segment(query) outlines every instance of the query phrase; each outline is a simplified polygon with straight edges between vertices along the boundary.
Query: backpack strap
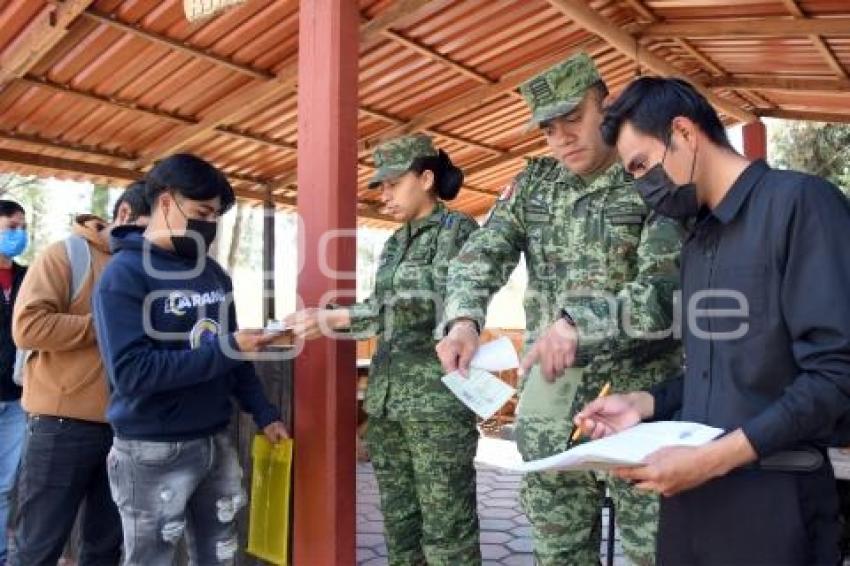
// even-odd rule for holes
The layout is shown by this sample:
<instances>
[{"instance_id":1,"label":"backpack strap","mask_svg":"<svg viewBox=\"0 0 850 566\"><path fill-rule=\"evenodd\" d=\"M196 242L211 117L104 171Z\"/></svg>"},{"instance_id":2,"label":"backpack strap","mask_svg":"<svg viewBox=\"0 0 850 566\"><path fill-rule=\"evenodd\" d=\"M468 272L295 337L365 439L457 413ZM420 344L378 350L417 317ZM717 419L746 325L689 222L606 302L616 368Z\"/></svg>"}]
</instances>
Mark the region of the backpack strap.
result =
<instances>
[{"instance_id":1,"label":"backpack strap","mask_svg":"<svg viewBox=\"0 0 850 566\"><path fill-rule=\"evenodd\" d=\"M71 270L71 282L69 290L69 305L78 298L84 284L91 272L91 253L88 242L82 237L78 235L72 235L64 240L66 254L68 258Z\"/></svg>"}]
</instances>

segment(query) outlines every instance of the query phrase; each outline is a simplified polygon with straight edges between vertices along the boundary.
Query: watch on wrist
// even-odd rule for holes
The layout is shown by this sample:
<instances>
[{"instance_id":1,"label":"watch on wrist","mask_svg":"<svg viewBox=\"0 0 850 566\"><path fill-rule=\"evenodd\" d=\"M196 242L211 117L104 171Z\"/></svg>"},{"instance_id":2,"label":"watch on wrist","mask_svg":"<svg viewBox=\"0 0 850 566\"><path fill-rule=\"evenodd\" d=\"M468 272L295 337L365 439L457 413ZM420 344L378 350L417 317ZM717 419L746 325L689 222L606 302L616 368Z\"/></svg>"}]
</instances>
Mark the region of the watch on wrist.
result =
<instances>
[{"instance_id":1,"label":"watch on wrist","mask_svg":"<svg viewBox=\"0 0 850 566\"><path fill-rule=\"evenodd\" d=\"M565 309L563 307L560 311L560 318L564 319L567 323L574 327L578 327L575 321L568 311Z\"/></svg>"}]
</instances>

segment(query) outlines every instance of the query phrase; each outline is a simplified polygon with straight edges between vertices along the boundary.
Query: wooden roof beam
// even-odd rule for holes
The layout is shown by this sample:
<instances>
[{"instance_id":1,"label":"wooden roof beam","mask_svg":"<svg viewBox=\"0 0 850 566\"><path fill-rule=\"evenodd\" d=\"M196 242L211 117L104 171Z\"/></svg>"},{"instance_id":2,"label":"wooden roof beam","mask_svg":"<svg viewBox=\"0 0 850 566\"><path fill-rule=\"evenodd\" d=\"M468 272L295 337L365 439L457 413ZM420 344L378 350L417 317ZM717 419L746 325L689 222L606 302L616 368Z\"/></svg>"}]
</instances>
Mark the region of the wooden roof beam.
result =
<instances>
[{"instance_id":1,"label":"wooden roof beam","mask_svg":"<svg viewBox=\"0 0 850 566\"><path fill-rule=\"evenodd\" d=\"M126 168L88 162L8 149L0 148L0 162L22 165L45 170L78 173L93 177L115 179L126 181L134 181L142 178L144 173L140 171Z\"/></svg>"},{"instance_id":2,"label":"wooden roof beam","mask_svg":"<svg viewBox=\"0 0 850 566\"><path fill-rule=\"evenodd\" d=\"M366 147L371 147L383 140L414 132L421 131L483 105L488 101L515 89L520 85L573 53L601 45L597 39L591 38L576 45L550 54L503 76L498 82L491 84L483 84L439 105L418 114L415 118L362 140Z\"/></svg>"},{"instance_id":3,"label":"wooden roof beam","mask_svg":"<svg viewBox=\"0 0 850 566\"><path fill-rule=\"evenodd\" d=\"M808 37L815 47L821 54L827 64L839 78L848 78L847 72L841 64L824 39L819 35L812 34ZM783 0L786 7L796 18L806 18L806 15L798 5L796 0Z\"/></svg>"},{"instance_id":4,"label":"wooden roof beam","mask_svg":"<svg viewBox=\"0 0 850 566\"><path fill-rule=\"evenodd\" d=\"M678 76L688 80L719 110L736 119L746 123L757 120L755 116L731 102L716 95L697 81L685 74L667 61L656 55L645 47L640 45L634 36L614 25L602 16L587 6L586 2L575 0L548 0L550 4L559 10L567 17L589 32L600 37L617 50L626 56L638 61L660 75ZM687 34L676 34L680 36Z\"/></svg>"},{"instance_id":5,"label":"wooden roof beam","mask_svg":"<svg viewBox=\"0 0 850 566\"><path fill-rule=\"evenodd\" d=\"M713 61L697 49L686 39L677 37L674 42L696 60L705 68L715 76L723 76L727 73L722 69ZM642 17L646 21L652 23L660 21L660 18L640 0L626 0L626 3Z\"/></svg>"},{"instance_id":6,"label":"wooden roof beam","mask_svg":"<svg viewBox=\"0 0 850 566\"><path fill-rule=\"evenodd\" d=\"M120 21L115 14L105 14L89 8L82 16L92 21L158 44L185 54L240 73L252 78L267 81L275 79L272 73L239 63L215 54L211 50L194 47L166 36L149 31L137 24L132 24ZM385 26L395 21L384 16L376 25L371 25L368 20L364 22L364 26L381 31L383 35L434 60L450 66L479 82L492 83L491 79L401 35ZM258 143L282 149L296 150L295 144L282 144L264 137L220 126L218 130L224 134L240 136ZM492 154L503 153L500 149L443 132L434 133L461 144L467 145ZM177 122L184 125L198 123L194 120L189 121L178 119ZM419 0L407 4L419 6ZM368 109L363 110L368 113Z\"/></svg>"},{"instance_id":7,"label":"wooden roof beam","mask_svg":"<svg viewBox=\"0 0 850 566\"><path fill-rule=\"evenodd\" d=\"M547 142L543 139L535 139L499 156L481 161L463 169L465 176L470 177L507 162L525 157L530 153L548 148Z\"/></svg>"},{"instance_id":8,"label":"wooden roof beam","mask_svg":"<svg viewBox=\"0 0 850 566\"><path fill-rule=\"evenodd\" d=\"M830 112L777 109L767 109L765 110L759 110L756 112L758 116L791 120L798 120L824 122L845 123L850 123L850 113L847 114Z\"/></svg>"},{"instance_id":9,"label":"wooden roof beam","mask_svg":"<svg viewBox=\"0 0 850 566\"><path fill-rule=\"evenodd\" d=\"M837 36L850 36L850 17L808 18L794 18L766 17L755 19L743 19L739 18L729 19L697 20L678 22L662 22L649 24L643 27L635 36L642 38L668 38L677 37L696 38L768 36L775 37L798 37L810 35Z\"/></svg>"},{"instance_id":10,"label":"wooden roof beam","mask_svg":"<svg viewBox=\"0 0 850 566\"><path fill-rule=\"evenodd\" d=\"M0 130L0 140L16 143L24 143L48 149L78 153L98 158L104 158L112 160L119 160L130 163L134 160L136 156L128 153L117 150L108 150L101 148L82 144L78 144L46 138L35 134L25 134L17 132Z\"/></svg>"},{"instance_id":11,"label":"wooden roof beam","mask_svg":"<svg viewBox=\"0 0 850 566\"><path fill-rule=\"evenodd\" d=\"M131 24L120 21L115 13L102 13L94 9L88 9L81 16L89 20L158 44L162 46L185 54L195 58L199 58L213 64L226 67L229 69L259 80L270 80L275 78L273 73L235 62L225 57L217 55L210 49L203 49L192 46L164 35L158 34L145 29L140 24Z\"/></svg>"},{"instance_id":12,"label":"wooden roof beam","mask_svg":"<svg viewBox=\"0 0 850 566\"><path fill-rule=\"evenodd\" d=\"M146 151L136 163L136 167L142 167L165 155L171 154L185 147L224 123L232 123L252 115L257 109L267 106L276 99L293 92L297 83L298 65L296 59L283 66L273 80L252 85L214 104L204 118L194 125L183 128L165 137ZM360 31L361 42L369 41L399 21L411 15L433 0L398 0L394 5L369 22L361 26Z\"/></svg>"},{"instance_id":13,"label":"wooden roof beam","mask_svg":"<svg viewBox=\"0 0 850 566\"><path fill-rule=\"evenodd\" d=\"M46 5L19 36L15 38L0 60L0 89L11 80L26 75L68 32L68 27L94 0L66 0L60 4Z\"/></svg>"},{"instance_id":14,"label":"wooden roof beam","mask_svg":"<svg viewBox=\"0 0 850 566\"><path fill-rule=\"evenodd\" d=\"M427 129L426 133L433 136L439 136L454 142L473 147L490 154L499 155L505 153L501 148L478 142L440 130L434 129ZM360 106L359 110L362 114L385 121L397 126L404 123L403 119L391 115L387 113L364 106ZM365 142L361 142L358 151L361 154L369 152L373 149L375 144L371 145Z\"/></svg>"},{"instance_id":15,"label":"wooden roof beam","mask_svg":"<svg viewBox=\"0 0 850 566\"><path fill-rule=\"evenodd\" d=\"M725 88L738 90L757 91L802 92L832 93L845 92L850 91L850 80L846 79L798 78L766 76L762 77L742 77L736 76L713 79L707 82L706 86L713 88Z\"/></svg>"},{"instance_id":16,"label":"wooden roof beam","mask_svg":"<svg viewBox=\"0 0 850 566\"><path fill-rule=\"evenodd\" d=\"M121 109L168 121L180 125L190 126L199 123L196 119L186 116L139 104L133 101L126 100L82 90L69 85L56 83L46 78L29 75L17 80L30 86L47 89L54 92ZM213 131L225 136L256 143L278 149L290 151L295 150L295 144L274 139L226 126L219 126Z\"/></svg>"},{"instance_id":17,"label":"wooden roof beam","mask_svg":"<svg viewBox=\"0 0 850 566\"><path fill-rule=\"evenodd\" d=\"M426 58L438 63L449 67L461 74L473 80L482 84L493 84L497 81L487 76L482 73L432 49L391 29L383 31L383 35L395 42L421 55ZM522 99L522 96L517 92L509 90L508 95L517 99Z\"/></svg>"}]
</instances>

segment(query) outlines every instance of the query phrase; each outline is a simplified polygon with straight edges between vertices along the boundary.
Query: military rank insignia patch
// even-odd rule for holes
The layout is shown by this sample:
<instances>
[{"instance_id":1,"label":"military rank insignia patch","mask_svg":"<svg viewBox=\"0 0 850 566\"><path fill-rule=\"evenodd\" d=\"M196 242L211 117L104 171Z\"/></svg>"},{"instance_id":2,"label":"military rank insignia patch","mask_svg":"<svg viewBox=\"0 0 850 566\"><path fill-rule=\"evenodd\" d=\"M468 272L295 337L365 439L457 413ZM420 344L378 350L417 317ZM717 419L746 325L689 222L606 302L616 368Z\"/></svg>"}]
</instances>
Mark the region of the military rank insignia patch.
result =
<instances>
[{"instance_id":1,"label":"military rank insignia patch","mask_svg":"<svg viewBox=\"0 0 850 566\"><path fill-rule=\"evenodd\" d=\"M500 201L505 201L510 199L513 195L515 191L517 184L517 180L515 179L503 189L498 199Z\"/></svg>"}]
</instances>

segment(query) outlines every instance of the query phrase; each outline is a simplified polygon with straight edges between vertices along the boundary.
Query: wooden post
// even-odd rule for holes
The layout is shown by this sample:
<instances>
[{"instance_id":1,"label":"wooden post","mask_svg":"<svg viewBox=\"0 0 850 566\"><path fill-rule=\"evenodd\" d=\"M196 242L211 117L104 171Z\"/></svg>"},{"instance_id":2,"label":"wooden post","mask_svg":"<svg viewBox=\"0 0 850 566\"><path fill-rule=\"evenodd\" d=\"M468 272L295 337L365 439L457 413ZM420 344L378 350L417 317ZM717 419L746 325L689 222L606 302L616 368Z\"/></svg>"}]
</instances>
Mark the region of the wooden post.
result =
<instances>
[{"instance_id":1,"label":"wooden post","mask_svg":"<svg viewBox=\"0 0 850 566\"><path fill-rule=\"evenodd\" d=\"M357 92L359 14L357 0L313 0L300 3L299 25L298 128L298 211L302 219L305 255L298 281L298 293L306 306L321 306L322 302L336 299L325 294L337 292L352 298L356 282L342 274L355 271L356 243L352 237L331 239L320 257L319 241L327 232L339 229L352 230L356 228ZM293 564L301 566L346 566L355 564L355 443L356 415L355 342L321 339L308 343L296 360L295 386L294 545Z\"/></svg>"},{"instance_id":2,"label":"wooden post","mask_svg":"<svg viewBox=\"0 0 850 566\"><path fill-rule=\"evenodd\" d=\"M275 209L274 197L271 187L266 186L265 191L265 196L263 208L263 274L263 324L265 325L269 319L276 318L275 299Z\"/></svg>"},{"instance_id":3,"label":"wooden post","mask_svg":"<svg viewBox=\"0 0 850 566\"><path fill-rule=\"evenodd\" d=\"M766 159L767 155L767 144L766 129L764 123L760 120L743 125L743 139L744 153L747 158L752 160L759 159Z\"/></svg>"}]
</instances>

